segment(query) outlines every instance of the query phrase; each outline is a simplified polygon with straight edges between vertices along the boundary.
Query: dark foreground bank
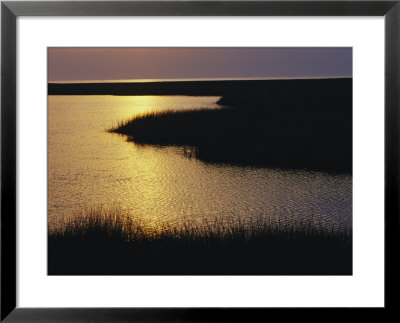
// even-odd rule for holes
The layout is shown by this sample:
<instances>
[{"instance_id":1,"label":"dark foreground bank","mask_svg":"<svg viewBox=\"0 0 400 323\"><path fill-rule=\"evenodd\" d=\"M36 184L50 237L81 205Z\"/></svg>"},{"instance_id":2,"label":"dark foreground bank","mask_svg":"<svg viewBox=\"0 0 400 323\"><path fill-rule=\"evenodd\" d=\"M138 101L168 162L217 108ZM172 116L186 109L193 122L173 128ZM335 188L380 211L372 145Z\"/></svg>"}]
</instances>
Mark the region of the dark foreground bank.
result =
<instances>
[{"instance_id":1,"label":"dark foreground bank","mask_svg":"<svg viewBox=\"0 0 400 323\"><path fill-rule=\"evenodd\" d=\"M351 232L328 231L316 229L306 224L296 228L280 228L265 224L257 224L249 227L239 223L226 223L214 221L205 226L197 227L190 224L184 228L170 228L158 233L146 232L146 228L128 218L111 213L91 213L68 223L63 230L50 232L48 239L48 275L352 275L352 243Z\"/></svg>"}]
</instances>

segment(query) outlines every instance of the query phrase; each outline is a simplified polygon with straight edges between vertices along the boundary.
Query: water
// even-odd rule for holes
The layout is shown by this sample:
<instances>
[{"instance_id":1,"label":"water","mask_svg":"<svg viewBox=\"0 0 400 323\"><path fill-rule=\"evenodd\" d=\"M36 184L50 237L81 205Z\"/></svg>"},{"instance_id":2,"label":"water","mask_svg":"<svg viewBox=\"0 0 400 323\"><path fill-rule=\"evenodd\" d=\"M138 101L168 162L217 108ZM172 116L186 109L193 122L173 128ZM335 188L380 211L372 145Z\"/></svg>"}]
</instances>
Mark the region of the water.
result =
<instances>
[{"instance_id":1,"label":"water","mask_svg":"<svg viewBox=\"0 0 400 323\"><path fill-rule=\"evenodd\" d=\"M156 228L165 223L179 225L185 222L199 222L219 217L240 219L245 222L260 219L270 220L288 224L294 224L305 221L317 226L340 228L351 228L352 208L352 177L343 175L330 175L318 172L286 171L270 169L209 164L185 157L182 148L145 146L126 141L125 137L104 131L122 120L151 111L176 110L199 108L217 109L217 97L153 96L48 96L48 213L50 225L58 225L65 216L70 216L85 207L102 205L107 208L116 205L139 217L148 225Z\"/></svg>"}]
</instances>

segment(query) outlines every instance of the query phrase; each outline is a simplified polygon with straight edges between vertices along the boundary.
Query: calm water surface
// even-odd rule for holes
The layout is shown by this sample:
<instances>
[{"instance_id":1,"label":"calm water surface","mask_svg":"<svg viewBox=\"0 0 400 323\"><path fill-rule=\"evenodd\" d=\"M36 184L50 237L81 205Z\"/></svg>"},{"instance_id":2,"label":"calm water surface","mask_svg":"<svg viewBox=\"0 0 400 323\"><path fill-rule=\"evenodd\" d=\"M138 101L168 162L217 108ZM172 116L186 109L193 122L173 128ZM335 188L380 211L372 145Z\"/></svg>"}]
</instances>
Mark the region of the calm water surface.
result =
<instances>
[{"instance_id":1,"label":"calm water surface","mask_svg":"<svg viewBox=\"0 0 400 323\"><path fill-rule=\"evenodd\" d=\"M150 111L177 110L200 108L218 109L217 97L158 96L48 96L48 212L50 225L57 225L63 217L70 216L84 207L101 205L105 207L117 205L139 217L150 226L156 227L166 223L178 225L189 221L197 222L222 217L250 221L261 218L288 224L306 221L316 226L350 228L352 220L352 177L342 175L336 176L315 172L281 170L208 164L185 157L181 148L145 146L126 141L125 137L104 131L120 121Z\"/></svg>"}]
</instances>

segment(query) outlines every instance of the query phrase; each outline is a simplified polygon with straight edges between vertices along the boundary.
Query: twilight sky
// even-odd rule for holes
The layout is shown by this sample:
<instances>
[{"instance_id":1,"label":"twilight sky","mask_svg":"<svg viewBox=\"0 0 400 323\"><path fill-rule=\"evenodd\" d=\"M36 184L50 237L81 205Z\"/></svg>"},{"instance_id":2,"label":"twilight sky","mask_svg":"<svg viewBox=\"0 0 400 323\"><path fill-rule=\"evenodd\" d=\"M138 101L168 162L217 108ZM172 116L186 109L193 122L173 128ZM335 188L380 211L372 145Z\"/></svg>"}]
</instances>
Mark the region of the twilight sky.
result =
<instances>
[{"instance_id":1,"label":"twilight sky","mask_svg":"<svg viewBox=\"0 0 400 323\"><path fill-rule=\"evenodd\" d=\"M49 81L94 80L143 79L194 78L222 78L309 77L352 76L352 47L298 48L261 48L240 47L232 48L202 48L48 48L48 69Z\"/></svg>"}]
</instances>

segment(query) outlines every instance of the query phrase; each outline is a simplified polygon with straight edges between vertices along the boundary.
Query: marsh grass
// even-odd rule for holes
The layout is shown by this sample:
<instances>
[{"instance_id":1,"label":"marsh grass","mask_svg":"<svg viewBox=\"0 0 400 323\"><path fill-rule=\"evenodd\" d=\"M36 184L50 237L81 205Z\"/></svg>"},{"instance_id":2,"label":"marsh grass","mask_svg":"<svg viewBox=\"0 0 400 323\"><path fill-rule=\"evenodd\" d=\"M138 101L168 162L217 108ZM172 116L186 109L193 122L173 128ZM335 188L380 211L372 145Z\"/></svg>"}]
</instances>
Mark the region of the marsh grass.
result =
<instances>
[{"instance_id":1,"label":"marsh grass","mask_svg":"<svg viewBox=\"0 0 400 323\"><path fill-rule=\"evenodd\" d=\"M278 222L270 223L259 221L248 223L239 220L215 219L198 224L186 223L179 227L167 224L155 230L147 227L139 220L119 209L106 210L101 208L92 208L84 211L79 215L65 221L64 225L49 230L49 274L54 275L70 274L83 275L113 275L122 274L163 275L208 274L273 274L277 275L296 274L306 275L317 274L352 274L352 234L348 231L329 230L312 226L310 222L281 227Z\"/></svg>"},{"instance_id":2,"label":"marsh grass","mask_svg":"<svg viewBox=\"0 0 400 323\"><path fill-rule=\"evenodd\" d=\"M273 113L267 109L247 108L224 108L213 110L197 110L154 112L132 118L121 122L108 131L127 136L129 140L139 144L145 144L165 146L169 145L191 147L191 156L205 162L246 166L273 167L287 169L301 169L350 174L352 170L352 117L345 114L315 114Z\"/></svg>"}]
</instances>

